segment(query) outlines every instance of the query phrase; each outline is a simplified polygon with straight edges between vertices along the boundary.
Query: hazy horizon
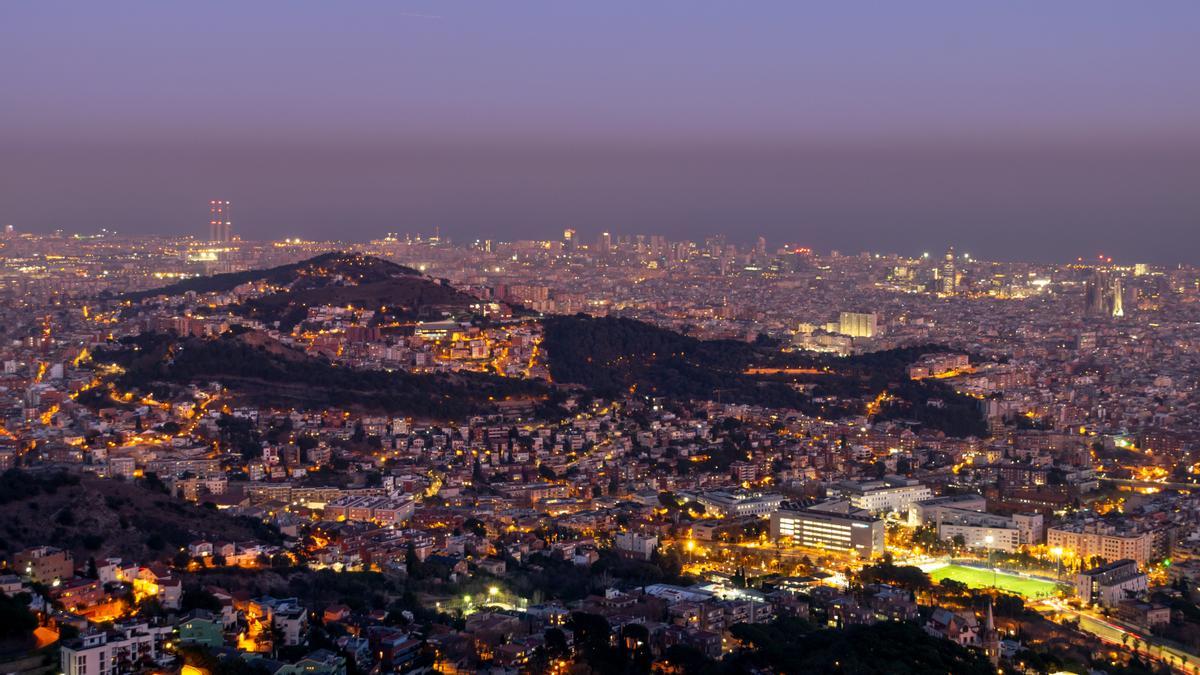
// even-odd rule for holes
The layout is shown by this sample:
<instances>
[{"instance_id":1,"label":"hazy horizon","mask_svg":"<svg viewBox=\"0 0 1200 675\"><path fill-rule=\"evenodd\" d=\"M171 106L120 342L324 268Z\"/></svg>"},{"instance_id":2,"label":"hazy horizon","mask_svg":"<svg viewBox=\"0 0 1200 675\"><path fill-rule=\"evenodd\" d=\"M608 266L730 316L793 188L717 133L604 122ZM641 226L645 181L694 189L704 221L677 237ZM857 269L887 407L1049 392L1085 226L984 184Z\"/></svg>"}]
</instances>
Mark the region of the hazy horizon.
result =
<instances>
[{"instance_id":1,"label":"hazy horizon","mask_svg":"<svg viewBox=\"0 0 1200 675\"><path fill-rule=\"evenodd\" d=\"M390 232L441 231L457 240L556 237L568 226L587 236L602 230L698 239L719 232L746 243L758 236L846 252L939 250L949 243L983 258L1064 261L1105 253L1122 262L1195 263L1200 229L1200 91L1193 70L1200 61L1200 5L1164 1L1153 10L1117 2L1010 3L986 7L930 0L863 12L847 6L807 7L785 2L540 3L364 2L344 7L312 2L81 5L17 0L0 5L0 84L9 95L0 119L0 221L26 231L115 229L132 234L203 234L209 198L233 200L235 232L252 239L292 236L363 241Z\"/></svg>"}]
</instances>

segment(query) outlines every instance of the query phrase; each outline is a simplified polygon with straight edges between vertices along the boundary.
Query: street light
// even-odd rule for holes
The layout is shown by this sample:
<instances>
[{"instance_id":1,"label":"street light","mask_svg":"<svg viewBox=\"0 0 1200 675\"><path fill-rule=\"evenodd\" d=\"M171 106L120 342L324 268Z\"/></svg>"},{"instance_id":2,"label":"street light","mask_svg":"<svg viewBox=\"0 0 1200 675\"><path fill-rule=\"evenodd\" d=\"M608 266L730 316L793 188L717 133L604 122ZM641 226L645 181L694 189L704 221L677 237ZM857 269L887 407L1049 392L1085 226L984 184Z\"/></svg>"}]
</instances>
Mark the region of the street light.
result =
<instances>
[{"instance_id":1,"label":"street light","mask_svg":"<svg viewBox=\"0 0 1200 675\"><path fill-rule=\"evenodd\" d=\"M1062 565L1062 558L1064 554L1064 549L1060 546L1051 549L1051 554L1056 558L1058 571L1057 574L1057 578L1061 579L1063 570Z\"/></svg>"}]
</instances>

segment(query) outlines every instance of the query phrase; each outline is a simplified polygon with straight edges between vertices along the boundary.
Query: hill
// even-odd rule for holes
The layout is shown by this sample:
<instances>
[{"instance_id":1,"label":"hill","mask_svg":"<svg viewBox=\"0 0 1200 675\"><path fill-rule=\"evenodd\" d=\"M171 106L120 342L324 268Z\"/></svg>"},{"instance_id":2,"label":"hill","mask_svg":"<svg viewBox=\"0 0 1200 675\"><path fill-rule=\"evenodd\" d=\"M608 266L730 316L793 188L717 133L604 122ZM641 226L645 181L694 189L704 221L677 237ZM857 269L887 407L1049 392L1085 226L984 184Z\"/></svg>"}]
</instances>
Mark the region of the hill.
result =
<instances>
[{"instance_id":1,"label":"hill","mask_svg":"<svg viewBox=\"0 0 1200 675\"><path fill-rule=\"evenodd\" d=\"M169 557L180 547L197 538L217 538L225 540L278 540L278 533L251 519L232 517L214 510L183 502L166 494L151 481L128 482L62 472L29 472L13 469L0 475L0 550L10 553L35 545L50 545L71 551L80 565L90 557L117 556L135 560L158 556Z\"/></svg>"},{"instance_id":2,"label":"hill","mask_svg":"<svg viewBox=\"0 0 1200 675\"><path fill-rule=\"evenodd\" d=\"M229 307L234 313L269 324L277 322L280 330L289 331L306 318L310 307L323 306L350 307L373 312L375 325L426 319L440 319L447 315L474 315L480 300L449 285L421 277L403 276L355 285L327 285L273 293Z\"/></svg>"},{"instance_id":3,"label":"hill","mask_svg":"<svg viewBox=\"0 0 1200 675\"><path fill-rule=\"evenodd\" d=\"M373 312L375 325L387 325L424 319L440 319L446 316L469 316L478 314L481 301L441 280L432 279L414 269L371 256L346 252L332 252L295 263L264 269L222 274L191 279L157 289L126 294L123 298L136 302L152 297L181 295L188 292L203 293L227 293L244 284L266 285L266 293L226 308L231 312L288 331L305 320L311 307L325 306L348 307Z\"/></svg>"},{"instance_id":4,"label":"hill","mask_svg":"<svg viewBox=\"0 0 1200 675\"><path fill-rule=\"evenodd\" d=\"M184 337L162 333L147 333L126 339L93 355L97 363L116 363L126 370L117 381L124 390L159 391L178 385L218 381L238 397L257 404L314 409L336 407L412 415L425 419L460 419L465 416L496 412L496 402L511 398L544 399L549 391L542 381L508 378L474 373L418 374L342 367L283 345L262 333L232 331L213 338Z\"/></svg>"},{"instance_id":5,"label":"hill","mask_svg":"<svg viewBox=\"0 0 1200 675\"><path fill-rule=\"evenodd\" d=\"M956 436L985 436L987 428L974 399L960 394L940 381L911 381L905 368L924 354L947 350L941 346L929 345L844 357L797 352L783 353L774 345L727 340L704 341L632 319L578 315L545 317L543 346L548 356L551 377L557 383L582 385L605 397L631 391L658 396L734 402L797 410L831 419L868 412L868 401L878 401L872 412L875 420L904 420Z\"/></svg>"},{"instance_id":6,"label":"hill","mask_svg":"<svg viewBox=\"0 0 1200 675\"><path fill-rule=\"evenodd\" d=\"M800 408L807 398L787 384L744 374L753 365L799 365L800 358L777 353L771 354L748 343L730 340L704 341L633 319L577 315L547 317L543 319L544 333L543 346L547 351L551 376L555 382L583 385L600 395L611 397L633 389L642 394L699 399L723 397L727 400L779 407Z\"/></svg>"},{"instance_id":7,"label":"hill","mask_svg":"<svg viewBox=\"0 0 1200 675\"><path fill-rule=\"evenodd\" d=\"M189 279L156 289L125 294L123 298L137 302L148 297L181 295L188 292L202 293L228 292L241 285L248 283L262 282L275 286L286 286L295 291L338 283L364 284L405 277L424 278L420 271L375 257L345 252L331 252L298 262L269 268L219 274Z\"/></svg>"}]
</instances>

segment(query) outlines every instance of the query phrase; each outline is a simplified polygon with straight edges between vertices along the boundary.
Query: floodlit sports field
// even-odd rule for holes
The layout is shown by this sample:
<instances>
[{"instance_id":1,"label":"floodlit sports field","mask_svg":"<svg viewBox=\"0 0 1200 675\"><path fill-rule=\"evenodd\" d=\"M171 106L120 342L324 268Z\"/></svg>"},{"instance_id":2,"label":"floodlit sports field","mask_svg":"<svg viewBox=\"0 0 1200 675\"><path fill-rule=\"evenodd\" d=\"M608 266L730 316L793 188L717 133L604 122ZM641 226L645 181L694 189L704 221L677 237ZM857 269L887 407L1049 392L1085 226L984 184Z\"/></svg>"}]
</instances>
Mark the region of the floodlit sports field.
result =
<instances>
[{"instance_id":1,"label":"floodlit sports field","mask_svg":"<svg viewBox=\"0 0 1200 675\"><path fill-rule=\"evenodd\" d=\"M1028 598L1036 598L1056 595L1059 587L1053 582L1024 577L997 571L994 578L994 583L999 589ZM950 564L929 571L930 577L936 582L947 578L961 582L972 588L989 588L993 586L993 574L990 570Z\"/></svg>"}]
</instances>

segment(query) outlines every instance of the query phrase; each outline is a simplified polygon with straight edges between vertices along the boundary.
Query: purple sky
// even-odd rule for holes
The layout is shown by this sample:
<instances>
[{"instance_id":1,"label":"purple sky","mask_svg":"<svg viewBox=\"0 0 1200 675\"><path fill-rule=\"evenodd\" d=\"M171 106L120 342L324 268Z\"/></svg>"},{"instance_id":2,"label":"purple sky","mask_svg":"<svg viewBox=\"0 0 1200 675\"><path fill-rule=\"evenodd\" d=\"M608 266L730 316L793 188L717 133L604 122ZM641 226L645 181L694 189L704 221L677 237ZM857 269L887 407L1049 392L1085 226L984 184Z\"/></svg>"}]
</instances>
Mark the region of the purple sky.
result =
<instances>
[{"instance_id":1,"label":"purple sky","mask_svg":"<svg viewBox=\"0 0 1200 675\"><path fill-rule=\"evenodd\" d=\"M560 1L356 0L352 2L73 2L5 0L0 6L0 221L28 230L204 232L208 198L233 199L236 229L245 236L375 237L387 231L441 230L461 239L549 236L570 225L587 234L601 229L698 237L718 231L851 250L937 250L951 242L980 257L1060 259L1105 252L1125 260L1200 263L1200 39L1200 2L1163 0L1153 5L1105 0L845 2L654 0Z\"/></svg>"}]
</instances>

